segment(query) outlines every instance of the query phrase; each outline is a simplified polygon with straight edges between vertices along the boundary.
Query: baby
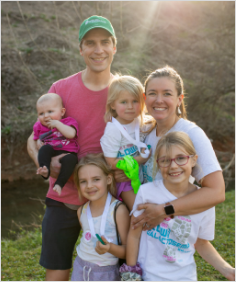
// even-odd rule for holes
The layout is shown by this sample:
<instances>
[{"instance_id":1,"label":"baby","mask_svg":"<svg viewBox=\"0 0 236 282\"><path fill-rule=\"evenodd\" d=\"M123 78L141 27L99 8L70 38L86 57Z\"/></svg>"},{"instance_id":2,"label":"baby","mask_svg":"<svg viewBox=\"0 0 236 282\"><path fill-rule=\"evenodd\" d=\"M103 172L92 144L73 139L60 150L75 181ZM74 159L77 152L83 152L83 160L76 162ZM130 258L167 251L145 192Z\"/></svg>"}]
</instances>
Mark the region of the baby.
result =
<instances>
[{"instance_id":1,"label":"baby","mask_svg":"<svg viewBox=\"0 0 236 282\"><path fill-rule=\"evenodd\" d=\"M36 107L38 115L38 121L33 125L34 135L34 140L40 140L45 144L39 149L38 156L39 167L37 170L36 174L40 174L43 178L47 179L50 175L50 166L51 158L65 153L68 154L60 159L61 166L61 170L52 190L57 192L60 196L62 189L72 174L78 160L77 155L79 148L77 141L78 135L78 124L76 120L70 117L64 118L66 110L63 106L62 100L60 96L54 93L49 93L41 96L36 103Z\"/></svg>"}]
</instances>

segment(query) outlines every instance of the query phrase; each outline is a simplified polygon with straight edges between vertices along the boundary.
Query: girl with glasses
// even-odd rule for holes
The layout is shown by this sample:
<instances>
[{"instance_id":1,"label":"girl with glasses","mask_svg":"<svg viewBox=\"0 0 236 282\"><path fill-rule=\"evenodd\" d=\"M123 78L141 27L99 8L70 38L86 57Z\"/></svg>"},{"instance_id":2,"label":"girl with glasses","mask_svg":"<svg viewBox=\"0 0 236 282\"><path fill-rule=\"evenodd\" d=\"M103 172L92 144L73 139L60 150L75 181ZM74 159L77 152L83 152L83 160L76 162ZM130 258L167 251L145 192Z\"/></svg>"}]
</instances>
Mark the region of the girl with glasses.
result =
<instances>
[{"instance_id":1,"label":"girl with glasses","mask_svg":"<svg viewBox=\"0 0 236 282\"><path fill-rule=\"evenodd\" d=\"M166 217L162 223L147 231L142 231L142 226L136 229L130 228L127 243L127 265L121 266L121 272L131 272L142 273L142 280L147 281L197 281L196 265L194 259L195 250L209 263L219 271L225 277L230 280L235 281L235 269L225 262L208 240L214 240L215 214L215 208L213 207L205 211L191 215L175 216L172 214ZM182 132L171 132L161 138L157 145L154 157L156 161L156 165L161 174L163 179L148 183L141 186L136 197L132 212L132 219L142 214L144 210L137 210L138 205L146 203L163 204L168 207L170 202L193 192L201 188L189 182L189 180L192 170L197 164L198 157L192 141L186 133Z\"/></svg>"}]
</instances>

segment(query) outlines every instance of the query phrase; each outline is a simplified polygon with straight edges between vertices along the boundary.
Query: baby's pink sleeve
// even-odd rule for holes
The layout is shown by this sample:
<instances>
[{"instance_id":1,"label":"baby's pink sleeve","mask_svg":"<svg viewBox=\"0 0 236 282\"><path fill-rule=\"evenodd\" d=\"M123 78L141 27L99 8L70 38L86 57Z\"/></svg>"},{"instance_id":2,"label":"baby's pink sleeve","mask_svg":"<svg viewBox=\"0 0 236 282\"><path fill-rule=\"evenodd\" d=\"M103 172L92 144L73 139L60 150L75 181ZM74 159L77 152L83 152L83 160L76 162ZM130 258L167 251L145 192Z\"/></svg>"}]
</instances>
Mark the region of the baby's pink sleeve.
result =
<instances>
[{"instance_id":1,"label":"baby's pink sleeve","mask_svg":"<svg viewBox=\"0 0 236 282\"><path fill-rule=\"evenodd\" d=\"M76 136L73 138L77 138L78 136L79 126L78 128L78 123L74 118L68 117L64 119L64 124L68 125L69 126L73 126L76 130Z\"/></svg>"}]
</instances>

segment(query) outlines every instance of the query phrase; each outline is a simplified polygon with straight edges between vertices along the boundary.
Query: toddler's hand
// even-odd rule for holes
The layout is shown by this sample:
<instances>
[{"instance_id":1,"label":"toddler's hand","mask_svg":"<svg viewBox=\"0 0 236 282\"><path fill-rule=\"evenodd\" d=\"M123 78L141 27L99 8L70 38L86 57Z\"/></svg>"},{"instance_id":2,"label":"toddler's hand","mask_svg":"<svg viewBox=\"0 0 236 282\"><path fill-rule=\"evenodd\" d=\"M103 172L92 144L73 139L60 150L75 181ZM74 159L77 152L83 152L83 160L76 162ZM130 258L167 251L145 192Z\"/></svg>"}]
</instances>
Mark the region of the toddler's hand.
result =
<instances>
[{"instance_id":1,"label":"toddler's hand","mask_svg":"<svg viewBox=\"0 0 236 282\"><path fill-rule=\"evenodd\" d=\"M150 152L147 158L142 158L147 161L151 156L152 154L152 149L150 148L149 150ZM141 151L141 153L144 153L146 149L147 148L142 148Z\"/></svg>"},{"instance_id":2,"label":"toddler's hand","mask_svg":"<svg viewBox=\"0 0 236 282\"><path fill-rule=\"evenodd\" d=\"M105 244L104 246L100 241L97 241L95 249L97 253L101 255L102 254L109 252L111 244L108 242L104 236L101 236L102 239Z\"/></svg>"},{"instance_id":3,"label":"toddler's hand","mask_svg":"<svg viewBox=\"0 0 236 282\"><path fill-rule=\"evenodd\" d=\"M57 183L53 188L54 191L58 193L59 197L61 195L61 191L62 189Z\"/></svg>"},{"instance_id":4,"label":"toddler's hand","mask_svg":"<svg viewBox=\"0 0 236 282\"><path fill-rule=\"evenodd\" d=\"M140 155L137 157L134 158L139 162L137 163L142 164L146 163L151 156L152 154L152 149L149 149L150 153L149 153L148 157L145 158ZM141 153L144 153L145 152L145 148L142 148L141 151Z\"/></svg>"},{"instance_id":5,"label":"toddler's hand","mask_svg":"<svg viewBox=\"0 0 236 282\"><path fill-rule=\"evenodd\" d=\"M46 122L47 124L47 126L51 129L55 128L57 125L59 121L57 120L50 119Z\"/></svg>"}]
</instances>

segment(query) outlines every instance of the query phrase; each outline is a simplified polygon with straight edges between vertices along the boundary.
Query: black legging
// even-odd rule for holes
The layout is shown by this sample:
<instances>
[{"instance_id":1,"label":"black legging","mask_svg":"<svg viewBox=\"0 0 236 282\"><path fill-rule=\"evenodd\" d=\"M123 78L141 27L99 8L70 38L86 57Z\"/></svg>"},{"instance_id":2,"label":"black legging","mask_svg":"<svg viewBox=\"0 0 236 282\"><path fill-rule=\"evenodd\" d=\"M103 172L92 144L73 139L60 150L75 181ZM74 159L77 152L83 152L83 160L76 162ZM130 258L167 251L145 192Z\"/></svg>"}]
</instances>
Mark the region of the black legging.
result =
<instances>
[{"instance_id":1,"label":"black legging","mask_svg":"<svg viewBox=\"0 0 236 282\"><path fill-rule=\"evenodd\" d=\"M46 144L41 147L38 154L38 158L39 166L41 167L46 166L48 169L48 176L42 178L48 179L48 178L50 174L50 168L51 158L58 155L66 153L68 155L66 155L60 159L61 167L61 169L58 177L54 185L59 184L62 189L72 174L76 165L78 161L77 154L73 152L70 152L62 150L54 150L52 146L48 144Z\"/></svg>"}]
</instances>

